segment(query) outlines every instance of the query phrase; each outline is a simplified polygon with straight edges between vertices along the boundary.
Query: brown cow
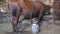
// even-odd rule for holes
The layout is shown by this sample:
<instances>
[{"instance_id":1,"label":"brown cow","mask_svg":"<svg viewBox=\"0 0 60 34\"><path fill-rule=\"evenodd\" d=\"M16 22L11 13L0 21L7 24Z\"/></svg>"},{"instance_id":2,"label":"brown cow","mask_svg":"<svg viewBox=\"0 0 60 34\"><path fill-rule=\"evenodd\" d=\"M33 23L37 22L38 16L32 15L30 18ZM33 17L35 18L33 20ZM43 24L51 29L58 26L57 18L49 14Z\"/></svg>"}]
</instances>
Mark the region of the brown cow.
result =
<instances>
[{"instance_id":1,"label":"brown cow","mask_svg":"<svg viewBox=\"0 0 60 34\"><path fill-rule=\"evenodd\" d=\"M39 27L41 25L39 23L45 12L50 9L50 6L48 6L43 3L39 1L34 1L34 2L27 0L9 0L8 3L8 7L11 12L12 12L12 17L13 15L12 19L12 23L14 31L16 31L16 29L18 22L20 16L23 15L23 17L20 22L24 19L28 19L36 17L38 17L38 23Z\"/></svg>"}]
</instances>

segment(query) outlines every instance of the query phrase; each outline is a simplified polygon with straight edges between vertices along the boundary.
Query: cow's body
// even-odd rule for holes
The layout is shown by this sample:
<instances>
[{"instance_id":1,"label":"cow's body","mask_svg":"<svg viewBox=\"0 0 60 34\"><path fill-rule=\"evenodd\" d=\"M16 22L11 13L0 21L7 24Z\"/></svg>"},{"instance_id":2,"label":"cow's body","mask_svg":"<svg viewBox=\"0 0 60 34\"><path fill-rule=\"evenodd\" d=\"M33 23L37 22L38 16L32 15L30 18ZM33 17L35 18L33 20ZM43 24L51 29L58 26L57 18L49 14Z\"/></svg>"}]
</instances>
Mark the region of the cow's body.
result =
<instances>
[{"instance_id":1,"label":"cow's body","mask_svg":"<svg viewBox=\"0 0 60 34\"><path fill-rule=\"evenodd\" d=\"M9 0L8 6L9 5L8 7L11 12L12 12L12 17L13 15L12 20L14 32L16 29L16 25L17 27L18 21L20 16L23 15L23 19L21 19L21 22L24 18L25 19L29 18L28 19L31 17L31 18L38 17L38 25L45 12L46 11L51 8L41 2L37 1L31 2L33 1L25 0Z\"/></svg>"}]
</instances>

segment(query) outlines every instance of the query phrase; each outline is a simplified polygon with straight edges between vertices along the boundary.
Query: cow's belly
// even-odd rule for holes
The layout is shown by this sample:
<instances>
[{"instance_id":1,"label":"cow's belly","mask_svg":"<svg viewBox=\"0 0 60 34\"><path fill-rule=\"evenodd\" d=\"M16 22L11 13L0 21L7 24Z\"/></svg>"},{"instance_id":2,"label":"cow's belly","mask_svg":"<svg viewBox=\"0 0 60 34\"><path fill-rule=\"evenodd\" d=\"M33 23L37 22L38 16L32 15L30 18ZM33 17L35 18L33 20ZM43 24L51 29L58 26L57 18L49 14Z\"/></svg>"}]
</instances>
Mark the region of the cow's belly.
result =
<instances>
[{"instance_id":1,"label":"cow's belly","mask_svg":"<svg viewBox=\"0 0 60 34\"><path fill-rule=\"evenodd\" d=\"M26 18L30 18L30 15L33 19L33 17L37 17L39 13L35 8L33 11L29 9L25 9L22 11L22 15L26 16L24 17Z\"/></svg>"}]
</instances>

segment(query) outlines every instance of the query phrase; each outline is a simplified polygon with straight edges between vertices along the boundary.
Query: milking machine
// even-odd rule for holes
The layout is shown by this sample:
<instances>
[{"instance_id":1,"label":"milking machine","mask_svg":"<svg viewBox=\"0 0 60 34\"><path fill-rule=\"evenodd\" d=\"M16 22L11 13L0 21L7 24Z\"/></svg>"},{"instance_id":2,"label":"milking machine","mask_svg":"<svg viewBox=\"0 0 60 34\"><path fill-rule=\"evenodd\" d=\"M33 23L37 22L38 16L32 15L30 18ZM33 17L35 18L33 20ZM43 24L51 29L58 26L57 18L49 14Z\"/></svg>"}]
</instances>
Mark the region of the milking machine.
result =
<instances>
[{"instance_id":1,"label":"milking machine","mask_svg":"<svg viewBox=\"0 0 60 34\"><path fill-rule=\"evenodd\" d=\"M38 20L36 19L34 19L32 24L31 29L32 34L37 34L39 30Z\"/></svg>"}]
</instances>

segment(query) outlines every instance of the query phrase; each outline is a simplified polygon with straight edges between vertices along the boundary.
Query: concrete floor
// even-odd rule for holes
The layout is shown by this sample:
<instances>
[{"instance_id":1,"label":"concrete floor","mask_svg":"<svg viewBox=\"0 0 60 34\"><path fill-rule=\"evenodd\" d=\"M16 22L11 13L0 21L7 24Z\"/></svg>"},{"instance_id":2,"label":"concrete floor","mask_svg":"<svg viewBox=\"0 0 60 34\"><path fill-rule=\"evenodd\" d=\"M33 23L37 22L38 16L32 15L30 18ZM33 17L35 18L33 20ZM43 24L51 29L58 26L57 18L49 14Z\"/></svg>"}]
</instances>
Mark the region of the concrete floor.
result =
<instances>
[{"instance_id":1,"label":"concrete floor","mask_svg":"<svg viewBox=\"0 0 60 34\"><path fill-rule=\"evenodd\" d=\"M60 34L60 26L58 26L54 24L50 24L45 21L43 21L43 22L40 28L41 28L41 31L37 34ZM12 32L12 28L11 23L1 23L0 26L0 34L14 34L16 33ZM21 34L30 34L28 33L33 34L30 32L24 32Z\"/></svg>"}]
</instances>

